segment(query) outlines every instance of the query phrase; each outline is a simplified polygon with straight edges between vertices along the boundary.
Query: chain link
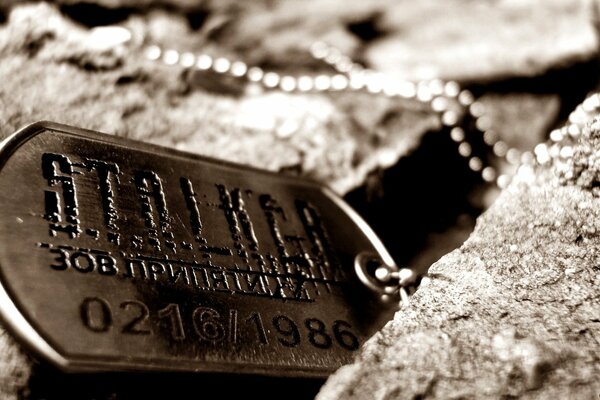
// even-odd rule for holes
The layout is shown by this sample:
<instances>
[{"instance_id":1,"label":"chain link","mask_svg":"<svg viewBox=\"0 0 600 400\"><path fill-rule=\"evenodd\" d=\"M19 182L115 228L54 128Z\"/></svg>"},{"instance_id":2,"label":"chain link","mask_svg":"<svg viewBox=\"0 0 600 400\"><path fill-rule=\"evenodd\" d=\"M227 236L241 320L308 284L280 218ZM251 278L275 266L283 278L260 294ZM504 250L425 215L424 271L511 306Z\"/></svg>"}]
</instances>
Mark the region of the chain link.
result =
<instances>
[{"instance_id":1,"label":"chain link","mask_svg":"<svg viewBox=\"0 0 600 400\"><path fill-rule=\"evenodd\" d=\"M482 103L476 100L473 94L467 89L462 89L456 81L443 81L436 79L416 83L409 81L400 81L361 66L343 54L337 49L322 42L316 42L310 49L311 55L316 59L321 60L335 69L336 74L304 75L300 76L282 75L274 71L265 71L258 67L250 67L240 60L233 61L223 57L214 57L205 53L195 54L187 52L183 53L173 49L163 49L156 45L149 45L144 52L147 59L154 61L161 61L167 65L178 65L182 67L214 72L220 74L226 74L260 84L267 89L276 89L286 92L316 92L365 91L372 94L417 101L427 105L439 115L441 123L449 128L451 139L457 143L458 153L467 160L470 169L480 174L485 182L495 183L502 189L511 181L508 175L499 174L494 166L486 165L481 157L475 156L464 129L458 125L466 118L473 119L475 128L481 133L483 140L497 157L505 159L510 165L516 166L521 162L528 162L534 158L530 152L521 153L518 149L509 147L505 142L501 140L491 126L491 122Z\"/></svg>"},{"instance_id":2,"label":"chain link","mask_svg":"<svg viewBox=\"0 0 600 400\"><path fill-rule=\"evenodd\" d=\"M480 174L485 182L494 183L500 188L504 188L511 182L509 175L500 173L493 165L485 165L483 158L473 155L473 149L461 124L466 120L472 120L474 127L482 136L483 141L495 156L514 167L524 164L534 164L545 165L559 158L569 158L573 153L572 147L587 122L600 112L600 94L592 94L570 114L568 124L550 132L550 142L538 144L532 152L510 147L496 132L482 102L476 100L472 92L462 87L454 80L444 81L438 79L416 82L398 80L364 67L352 60L334 47L322 42L316 42L310 48L311 56L332 67L336 73L298 76L282 75L274 71L267 71L255 66L249 66L243 62L222 57L214 57L206 53L196 54L188 52L182 53L173 49L163 49L156 45L147 46L144 52L146 59L171 65L228 75L262 85L265 89L289 92L318 92L365 91L370 94L416 101L428 105L432 111L438 114L442 124L448 128L451 140L457 144L458 154L467 160L470 169ZM395 290L405 308L409 303L408 298L409 288L415 289L421 277L409 268L400 268L381 263L374 273L374 277L383 289L381 296L384 301L391 297L389 286L392 280Z\"/></svg>"}]
</instances>

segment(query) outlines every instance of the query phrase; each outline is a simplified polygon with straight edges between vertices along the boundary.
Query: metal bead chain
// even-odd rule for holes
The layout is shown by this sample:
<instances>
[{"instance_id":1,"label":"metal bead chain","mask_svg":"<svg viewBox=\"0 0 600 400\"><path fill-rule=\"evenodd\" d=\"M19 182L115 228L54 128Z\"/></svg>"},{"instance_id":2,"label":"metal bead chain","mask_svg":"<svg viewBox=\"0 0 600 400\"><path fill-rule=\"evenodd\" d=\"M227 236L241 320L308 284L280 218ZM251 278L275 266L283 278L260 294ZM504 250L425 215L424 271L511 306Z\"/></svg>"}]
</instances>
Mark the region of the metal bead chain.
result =
<instances>
[{"instance_id":1,"label":"metal bead chain","mask_svg":"<svg viewBox=\"0 0 600 400\"><path fill-rule=\"evenodd\" d=\"M512 166L536 163L544 166L556 159L565 160L573 156L573 146L578 139L587 123L600 114L600 93L591 94L570 114L566 125L550 132L550 143L540 143L534 149L533 153L528 151L522 152L501 140L492 128L491 120L486 115L485 105L475 100L473 95L469 90L461 89L459 84L454 81L444 82L438 79L413 84L409 81L389 81L384 84L366 84L368 91L375 94L382 94L392 97L398 96L415 99L425 103L429 103L433 111L440 113L442 124L451 127L450 136L458 145L458 153L469 160L469 167L474 171L480 171L483 179L488 182L492 182L496 177L496 184L501 188L506 187L511 179L506 175L496 176L496 171L492 166L483 167L481 159L471 156L471 146L465 139L465 131L458 125L459 117L451 102L463 108L463 114L473 119L476 127L481 133L485 142L497 157L505 159ZM322 42L316 42L310 49L314 58L321 59L339 72L344 72L356 81L365 80L359 75L366 75L367 79L381 80L383 75L374 71L366 69L356 63L336 49Z\"/></svg>"},{"instance_id":2,"label":"metal bead chain","mask_svg":"<svg viewBox=\"0 0 600 400\"><path fill-rule=\"evenodd\" d=\"M225 74L259 84L268 89L276 89L289 92L365 91L372 94L418 101L430 106L431 110L439 114L441 123L450 129L450 137L457 145L458 153L467 160L470 169L481 174L484 181L494 183L502 189L510 183L510 177L505 174L499 174L493 166L484 166L482 158L472 155L472 147L466 138L465 130L458 125L466 118L472 120L476 129L482 134L484 142L498 158L503 159L510 165L517 166L521 163L545 165L557 158L570 158L573 153L572 145L581 133L584 126L594 115L600 113L600 94L591 95L570 114L568 125L550 132L550 143L541 143L536 146L533 153L512 148L498 137L482 103L476 100L472 92L461 88L458 82L435 79L421 82L402 81L390 78L381 73L362 67L333 47L318 41L310 47L311 55L334 68L337 74L304 75L300 76L282 75L273 71L266 71L256 66L250 67L244 62L223 57L214 57L206 53L196 54L169 49L163 49L155 45L148 46L144 53L148 60L162 62L167 65L178 65L182 67ZM376 277L383 285L394 279L399 281L397 291L404 306L408 306L408 288L414 286L419 278L413 270L395 266L381 265L375 272ZM388 300L391 294L383 294L381 299Z\"/></svg>"},{"instance_id":3,"label":"metal bead chain","mask_svg":"<svg viewBox=\"0 0 600 400\"><path fill-rule=\"evenodd\" d=\"M178 65L185 68L193 68L203 71L212 71L219 74L226 74L260 84L268 89L279 89L286 92L318 92L352 90L361 90L365 88L371 93L375 94L379 93L375 81L362 81L355 75L345 76L341 71L354 72L361 66L351 63L348 58L345 64L339 59L335 59L335 64L340 73L332 76L323 74L314 76L307 75L296 77L288 75L281 75L276 72L264 70L258 67L249 67L242 61L233 61L223 57L215 58L205 53L195 54L188 52L182 53L172 49L163 49L155 45L149 45L144 52L145 56L148 60L162 62L167 65ZM397 291L404 306L408 306L408 293L406 287L414 283L418 278L413 270L406 268L399 269L395 266L381 265L376 272L376 277L384 284L392 279L398 280L399 284ZM405 84L396 95L411 98L417 95L416 88L411 84ZM382 299L386 301L390 299L390 293L382 294ZM330 62L333 58L329 58L326 62Z\"/></svg>"},{"instance_id":4,"label":"metal bead chain","mask_svg":"<svg viewBox=\"0 0 600 400\"><path fill-rule=\"evenodd\" d=\"M393 80L383 74L363 67L352 60L337 49L322 42L317 42L310 47L311 55L333 67L339 73L331 75L324 74L299 76L283 75L273 71L265 71L258 67L250 67L242 61L233 61L223 57L213 57L207 53L195 54L188 52L181 53L173 49L163 49L153 44L145 49L146 58L153 61L161 61L167 65L178 65L183 67L229 75L259 84L268 89L277 89L287 92L365 91L372 94L418 101L429 105L432 110L439 114L442 124L450 128L450 137L457 145L458 153L467 160L470 169L481 174L484 181L496 183L500 188L504 188L510 181L509 175L499 175L493 166L485 166L481 158L473 155L471 144L467 141L465 131L458 125L466 117L472 119L476 128L481 132L484 141L497 157L505 159L509 164L515 166L522 162L530 162L534 158L530 152L521 153L518 149L509 147L496 133L491 127L491 120L486 115L485 106L475 99L470 90L462 89L456 81L444 82L438 79L417 82Z\"/></svg>"},{"instance_id":5,"label":"metal bead chain","mask_svg":"<svg viewBox=\"0 0 600 400\"><path fill-rule=\"evenodd\" d=\"M208 54L181 53L173 49L164 49L155 45L147 46L144 51L146 59L153 61L161 61L166 64L225 74L260 84L269 89L279 89L286 92L319 92L348 90L355 91L365 90L373 94L415 100L429 105L433 111L439 113L442 124L449 127L451 139L458 144L458 153L467 160L470 169L480 173L485 182L494 182L501 188L506 186L510 179L507 175L499 175L493 166L484 166L481 158L472 155L471 145L466 139L465 132L459 125L461 118L470 118L483 136L483 140L497 157L505 159L511 165L535 163L545 165L553 161L569 159L573 154L573 146L587 123L595 116L600 115L600 93L591 94L569 115L569 123L561 128L551 131L549 143L541 143L536 146L533 153L511 148L493 131L483 103L476 101L471 91L461 88L458 82L435 79L416 83L391 79L380 73L367 69L356 63L337 49L322 42L312 44L310 51L313 57L322 60L336 70L336 75L305 75L296 77L263 70L258 67L250 67L242 61L233 61L223 57L214 58ZM382 264L375 270L375 278L384 286L392 280L398 281L396 290L404 306L408 306L408 290L415 287L419 278L412 269ZM132 32L123 27L110 26L92 28L89 44L97 49L107 49L127 43L132 39ZM391 292L382 294L382 299L389 299Z\"/></svg>"},{"instance_id":6,"label":"metal bead chain","mask_svg":"<svg viewBox=\"0 0 600 400\"><path fill-rule=\"evenodd\" d=\"M470 169L481 174L484 181L489 182L494 182L501 188L506 187L510 181L509 175L499 175L493 166L484 166L482 159L472 154L472 146L466 139L465 130L458 125L466 117L472 119L477 130L483 135L483 139L497 157L505 159L510 165L517 166L521 162L530 162L534 156L529 152L521 153L518 149L509 147L507 143L499 139L498 135L492 128L491 120L486 114L485 106L480 102L475 100L474 96L469 90L461 88L457 81L444 81L437 79L415 83L408 81L393 80L378 72L364 68L343 54L337 49L322 42L316 42L311 48L311 53L315 58L320 59L333 67L336 71L348 74L350 81L357 83L351 88L360 89L365 88L369 92L375 94L381 94L392 98L397 97L416 100L429 105L433 111L439 113L442 124L450 128L450 137L458 146L458 153L467 160Z\"/></svg>"},{"instance_id":7,"label":"metal bead chain","mask_svg":"<svg viewBox=\"0 0 600 400\"><path fill-rule=\"evenodd\" d=\"M469 167L474 171L479 171L485 181L492 182L497 174L492 166L483 167L481 159L471 156L471 146L465 139L465 132L459 125L459 114L452 106L451 101L463 109L463 114L473 119L477 130L481 132L484 141L493 151L496 156L504 159L512 166L536 163L544 166L557 159L564 160L573 157L573 146L577 141L587 123L600 114L600 93L590 94L569 116L567 124L550 132L550 143L539 143L534 149L533 153L528 151L522 152L501 140L492 128L491 120L486 115L485 105L475 100L473 95L469 90L461 89L459 84L454 81L444 82L438 79L420 82L416 85L409 81L391 81L375 84L369 81L385 79L382 74L365 68L355 63L336 49L320 41L312 46L311 52L314 57L322 60L333 67L339 72L345 72L356 81L366 80L367 91L376 94L382 94L392 97L398 96L415 99L424 103L428 103L433 111L440 113L442 123L451 128L450 136L458 145L458 153L469 160ZM507 175L499 175L495 181L500 188L506 187L511 180Z\"/></svg>"},{"instance_id":8,"label":"metal bead chain","mask_svg":"<svg viewBox=\"0 0 600 400\"><path fill-rule=\"evenodd\" d=\"M537 145L534 151L538 162L542 165L547 164L553 160L560 159L564 160L573 157L573 146L577 141L582 133L587 123L600 114L600 93L595 93L590 95L580 104L575 109L568 117L568 123L561 128L555 129L550 132L550 140L548 144L545 143Z\"/></svg>"}]
</instances>

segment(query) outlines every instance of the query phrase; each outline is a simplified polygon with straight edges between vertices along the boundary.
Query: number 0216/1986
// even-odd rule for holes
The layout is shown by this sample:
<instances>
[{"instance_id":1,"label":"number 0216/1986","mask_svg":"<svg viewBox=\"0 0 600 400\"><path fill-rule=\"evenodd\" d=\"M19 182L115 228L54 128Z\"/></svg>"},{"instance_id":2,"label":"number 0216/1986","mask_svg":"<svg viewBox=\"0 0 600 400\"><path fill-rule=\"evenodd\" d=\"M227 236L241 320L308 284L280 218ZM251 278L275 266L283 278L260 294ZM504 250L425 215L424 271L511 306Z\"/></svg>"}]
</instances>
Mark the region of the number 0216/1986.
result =
<instances>
[{"instance_id":1,"label":"number 0216/1986","mask_svg":"<svg viewBox=\"0 0 600 400\"><path fill-rule=\"evenodd\" d=\"M273 340L285 347L295 347L305 340L317 349L328 349L335 345L349 351L357 350L360 344L349 323L342 320L335 320L330 328L319 318L305 318L301 325L286 315L274 315L267 323L273 328L274 337L270 336L271 328L265 326L264 317L258 312L252 312L242 317L236 308L223 315L213 308L201 306L195 307L186 322L178 303L169 303L153 315L145 303L135 300L122 301L119 305L119 313L126 313L128 320L120 326L114 326L115 312L108 301L99 297L88 297L83 300L80 307L81 319L86 328L94 332L105 333L115 329L123 334L142 335L153 335L156 328L167 330L172 340L182 341L188 338L185 327L189 323L197 340L208 342L221 342L225 340L236 343L242 330L248 336L251 329L252 335L259 344L266 345ZM153 327L152 320L159 322Z\"/></svg>"}]
</instances>

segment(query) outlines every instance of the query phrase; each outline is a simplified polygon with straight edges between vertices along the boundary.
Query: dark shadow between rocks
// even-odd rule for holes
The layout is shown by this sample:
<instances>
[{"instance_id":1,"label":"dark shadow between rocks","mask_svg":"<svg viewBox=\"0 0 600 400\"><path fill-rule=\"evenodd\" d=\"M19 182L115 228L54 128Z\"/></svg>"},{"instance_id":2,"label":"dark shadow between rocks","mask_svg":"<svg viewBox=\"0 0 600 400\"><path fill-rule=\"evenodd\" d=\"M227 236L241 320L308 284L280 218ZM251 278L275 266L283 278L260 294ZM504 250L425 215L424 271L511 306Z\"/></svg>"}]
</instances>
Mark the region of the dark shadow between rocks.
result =
<instances>
[{"instance_id":1,"label":"dark shadow between rocks","mask_svg":"<svg viewBox=\"0 0 600 400\"><path fill-rule=\"evenodd\" d=\"M203 26L209 15L209 11L198 9L200 10L191 11L185 14L188 21L189 27L194 31L200 30Z\"/></svg>"},{"instance_id":2,"label":"dark shadow between rocks","mask_svg":"<svg viewBox=\"0 0 600 400\"><path fill-rule=\"evenodd\" d=\"M196 373L125 373L81 374L65 374L47 365L40 364L35 367L29 385L28 393L21 393L22 397L32 400L101 400L176 399L180 400L206 398L234 398L289 399L289 400L314 398L324 382L322 379L274 378L262 376Z\"/></svg>"},{"instance_id":3,"label":"dark shadow between rocks","mask_svg":"<svg viewBox=\"0 0 600 400\"><path fill-rule=\"evenodd\" d=\"M66 16L79 23L91 28L92 27L117 24L123 22L129 18L132 14L136 12L135 8L130 7L112 8L108 8L92 3L80 2L82 3L66 4L60 5L60 11Z\"/></svg>"},{"instance_id":4,"label":"dark shadow between rocks","mask_svg":"<svg viewBox=\"0 0 600 400\"><path fill-rule=\"evenodd\" d=\"M352 33L362 41L367 42L374 40L380 37L385 35L386 32L382 31L378 26L377 21L379 17L379 14L375 14L368 18L351 22L347 24L348 31Z\"/></svg>"},{"instance_id":5,"label":"dark shadow between rocks","mask_svg":"<svg viewBox=\"0 0 600 400\"><path fill-rule=\"evenodd\" d=\"M526 77L520 77L484 84L475 85L468 87L477 95L487 92L504 93L515 92L524 92L538 94L559 94L561 99L561 108L558 122L565 121L578 104L582 102L588 93L597 89L600 82L600 75L597 74L600 69L600 59L595 58L566 68L558 68L550 70L545 74L536 78Z\"/></svg>"},{"instance_id":6,"label":"dark shadow between rocks","mask_svg":"<svg viewBox=\"0 0 600 400\"><path fill-rule=\"evenodd\" d=\"M426 134L418 148L391 168L373 174L364 185L347 194L345 198L373 228L399 265L414 268L423 274L438 259L463 243L471 233L477 217L482 211L482 196L487 189L479 175L468 168L466 160L457 154L457 144L450 139L449 132L445 130ZM560 95L561 105L558 121L551 121L554 125L567 119L569 114L599 83L597 72L600 68L600 60L595 59L564 69L556 69L536 78L514 78L489 84L469 87L477 96L486 93L556 93ZM474 154L485 160L493 161L493 156L489 156L489 147L483 142L481 133L468 128L466 133ZM466 126L472 128L472 121L465 121Z\"/></svg>"},{"instance_id":7,"label":"dark shadow between rocks","mask_svg":"<svg viewBox=\"0 0 600 400\"><path fill-rule=\"evenodd\" d=\"M59 7L60 11L67 17L81 24L90 28L100 26L112 25L121 23L125 21L132 15L136 13L145 14L154 9L161 9L175 13L184 13L189 25L190 29L194 31L201 29L209 14L209 12L202 8L192 8L186 11L174 9L173 5L156 3L144 8L139 8L132 6L124 6L111 8L90 2L79 2L70 4L61 4Z\"/></svg>"},{"instance_id":8,"label":"dark shadow between rocks","mask_svg":"<svg viewBox=\"0 0 600 400\"><path fill-rule=\"evenodd\" d=\"M367 221L376 232L399 265L415 267L422 272L427 271L428 265L414 266L410 263L424 248L430 235L434 232L441 233L456 225L459 216L469 216L472 221L482 211L470 203L469 194L481 180L477 174L470 171L464 159L457 154L456 145L450 138L447 130L427 133L416 151L407 157L402 158L394 167L382 172L376 179L378 187L363 186L349 193L345 198ZM451 238L459 246L466 237Z\"/></svg>"}]
</instances>

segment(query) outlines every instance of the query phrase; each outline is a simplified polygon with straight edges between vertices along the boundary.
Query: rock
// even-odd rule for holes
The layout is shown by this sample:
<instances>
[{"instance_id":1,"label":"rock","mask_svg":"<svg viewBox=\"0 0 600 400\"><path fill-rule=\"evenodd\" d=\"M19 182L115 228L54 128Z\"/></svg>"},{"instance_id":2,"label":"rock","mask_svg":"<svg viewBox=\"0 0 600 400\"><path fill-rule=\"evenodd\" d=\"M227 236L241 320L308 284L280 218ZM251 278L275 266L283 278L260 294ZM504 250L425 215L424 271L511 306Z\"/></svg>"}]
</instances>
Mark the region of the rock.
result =
<instances>
[{"instance_id":1,"label":"rock","mask_svg":"<svg viewBox=\"0 0 600 400\"><path fill-rule=\"evenodd\" d=\"M600 197L600 154L597 150L600 145L600 120L595 120L591 127L583 130L579 145L574 148L569 147L569 151L573 152L573 156L561 161L558 167L558 173L561 183L576 185L592 192L593 196Z\"/></svg>"},{"instance_id":2,"label":"rock","mask_svg":"<svg viewBox=\"0 0 600 400\"><path fill-rule=\"evenodd\" d=\"M560 109L560 99L558 95L551 94L516 93L491 93L482 95L479 100L485 107L487 116L493 129L501 134L503 140L513 147L530 150L546 139L548 133L556 122Z\"/></svg>"},{"instance_id":3,"label":"rock","mask_svg":"<svg viewBox=\"0 0 600 400\"><path fill-rule=\"evenodd\" d=\"M467 0L454 0L440 5L438 1L402 1L346 2L342 8L333 0L314 0L307 2L300 13L295 1L285 0L274 3L253 2L237 7L210 2L207 26L212 26L211 18L222 19L217 36L223 44L244 53L257 64L287 65L292 58L299 65L312 64L305 51L315 39L332 43L354 60L361 60L374 69L390 73L402 79L419 80L438 78L475 82L500 79L513 76L537 76L558 65L565 66L593 58L597 51L598 39L594 25L596 4L590 0L558 0L496 1L474 2ZM362 31L357 34L351 33L354 26L362 26Z\"/></svg>"},{"instance_id":4,"label":"rock","mask_svg":"<svg viewBox=\"0 0 600 400\"><path fill-rule=\"evenodd\" d=\"M514 181L500 196L494 205L479 218L474 232L464 245L441 259L430 268L429 277L412 298L409 308L401 310L385 328L365 344L354 364L342 368L330 378L319 394L318 399L390 399L507 398L596 398L600 392L600 302L598 261L600 257L600 202L597 196L598 166L593 155L600 151L600 121L596 120L574 148L572 160L549 167L522 166ZM561 166L560 173L556 174L554 168Z\"/></svg>"},{"instance_id":5,"label":"rock","mask_svg":"<svg viewBox=\"0 0 600 400\"><path fill-rule=\"evenodd\" d=\"M31 375L32 361L21 349L16 343L12 336L2 329L0 329L0 397L7 400L16 400L26 387Z\"/></svg>"},{"instance_id":6,"label":"rock","mask_svg":"<svg viewBox=\"0 0 600 400\"><path fill-rule=\"evenodd\" d=\"M435 0L417 2L405 1L382 12L377 25L379 30L389 33L367 48L365 58L375 69L392 72L406 79L430 79L434 77L464 81L494 79L510 76L532 76L541 74L558 64L566 65L591 58L596 52L598 40L593 20L596 4L589 0L576 1L566 0L491 1L475 2L458 0L447 2L441 5Z\"/></svg>"},{"instance_id":7,"label":"rock","mask_svg":"<svg viewBox=\"0 0 600 400\"><path fill-rule=\"evenodd\" d=\"M146 141L276 171L293 170L321 181L342 194L360 185L371 171L390 166L416 146L423 132L440 129L439 119L419 105L358 93L336 96L317 94L291 94L280 92L264 92L259 88L236 82L234 90L215 93L201 73L186 73L180 69L145 61L136 42L128 49L122 47L101 51L89 47L89 32L67 21L52 7L42 5L16 8L7 24L0 31L0 72L6 78L0 91L0 118L3 122L0 135L6 136L22 125L42 118ZM193 37L182 18L155 12L146 20L135 16L128 23L135 35L148 35L169 46L180 49L192 48ZM520 119L526 124L535 119L552 120L557 110L547 109L534 114L523 114ZM523 104L510 95L494 104ZM546 104L544 97L533 95L525 99L530 103Z\"/></svg>"},{"instance_id":8,"label":"rock","mask_svg":"<svg viewBox=\"0 0 600 400\"><path fill-rule=\"evenodd\" d=\"M161 0L157 1L147 0L96 0L87 4L95 4L105 8L113 9L124 8L143 8L152 6L159 7L167 7L176 8L182 10L195 10L199 8L199 2L194 0ZM19 3L19 0L0 0L0 6L6 7ZM54 2L64 5L80 4L81 2L77 0L62 0Z\"/></svg>"}]
</instances>

